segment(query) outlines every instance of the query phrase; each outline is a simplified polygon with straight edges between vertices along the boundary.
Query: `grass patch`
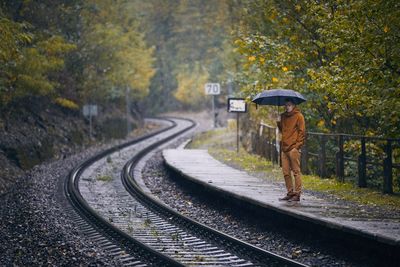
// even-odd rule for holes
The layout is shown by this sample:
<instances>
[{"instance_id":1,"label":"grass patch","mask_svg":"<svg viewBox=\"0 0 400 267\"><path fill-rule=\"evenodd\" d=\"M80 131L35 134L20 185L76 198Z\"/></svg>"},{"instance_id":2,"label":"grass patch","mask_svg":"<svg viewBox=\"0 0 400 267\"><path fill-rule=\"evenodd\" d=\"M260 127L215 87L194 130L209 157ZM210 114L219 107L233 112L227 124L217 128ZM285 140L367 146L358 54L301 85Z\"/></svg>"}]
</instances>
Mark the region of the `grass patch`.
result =
<instances>
[{"instance_id":1,"label":"grass patch","mask_svg":"<svg viewBox=\"0 0 400 267\"><path fill-rule=\"evenodd\" d=\"M97 180L105 182L110 182L112 180L112 176L108 175L98 175L97 178Z\"/></svg>"},{"instance_id":2,"label":"grass patch","mask_svg":"<svg viewBox=\"0 0 400 267\"><path fill-rule=\"evenodd\" d=\"M195 256L195 261L199 262L203 262L205 260L204 256L198 255Z\"/></svg>"},{"instance_id":3,"label":"grass patch","mask_svg":"<svg viewBox=\"0 0 400 267\"><path fill-rule=\"evenodd\" d=\"M145 227L149 227L151 225L152 221L151 220L147 218L147 219L144 220L144 225Z\"/></svg>"},{"instance_id":4,"label":"grass patch","mask_svg":"<svg viewBox=\"0 0 400 267\"><path fill-rule=\"evenodd\" d=\"M234 140L235 136L227 135L226 136L227 130L224 128L220 128L212 131L203 132L196 136L188 146L188 148L200 148L204 149L213 148L224 148L229 147Z\"/></svg>"},{"instance_id":5,"label":"grass patch","mask_svg":"<svg viewBox=\"0 0 400 267\"><path fill-rule=\"evenodd\" d=\"M236 135L235 131L227 129L219 129L203 133L195 137L189 148L207 149L212 156L218 160L232 167L243 170L251 174L257 173L257 176L274 182L278 181L283 182L282 170L276 164L274 165L269 161L262 157L257 155L248 153L244 148L240 148L239 153L236 152ZM349 182L340 182L334 179L322 179L315 175L303 175L303 189L329 194L335 197L346 200L365 205L378 206L387 207L400 210L400 194L395 194L391 195L380 193L382 192L369 188L359 188L355 185ZM223 142L219 142L222 138Z\"/></svg>"},{"instance_id":6,"label":"grass patch","mask_svg":"<svg viewBox=\"0 0 400 267\"><path fill-rule=\"evenodd\" d=\"M270 172L274 173L279 170L273 166L272 162L268 161L264 158L258 155L247 153L242 147L237 154L236 150L224 148L211 148L207 151L215 158L226 163L231 166L236 166L248 172L261 172L270 173Z\"/></svg>"},{"instance_id":7,"label":"grass patch","mask_svg":"<svg viewBox=\"0 0 400 267\"><path fill-rule=\"evenodd\" d=\"M338 181L334 179L321 179L320 177L311 175L304 175L303 180L304 188L311 190L323 192L331 194L336 196L342 199L356 202L364 205L383 206L394 208L400 210L400 196L395 194L393 195L384 194L379 191L369 188L359 188L353 184L348 182L343 183Z\"/></svg>"}]
</instances>

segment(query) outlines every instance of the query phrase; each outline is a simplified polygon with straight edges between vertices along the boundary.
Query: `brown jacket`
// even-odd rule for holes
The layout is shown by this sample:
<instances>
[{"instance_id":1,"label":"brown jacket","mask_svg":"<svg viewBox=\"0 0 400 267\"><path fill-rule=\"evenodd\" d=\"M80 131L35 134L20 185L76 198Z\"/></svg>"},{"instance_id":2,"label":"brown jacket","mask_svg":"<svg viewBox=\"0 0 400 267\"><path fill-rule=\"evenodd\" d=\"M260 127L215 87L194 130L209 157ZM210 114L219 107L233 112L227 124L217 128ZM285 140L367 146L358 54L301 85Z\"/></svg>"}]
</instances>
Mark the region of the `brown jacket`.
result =
<instances>
[{"instance_id":1,"label":"brown jacket","mask_svg":"<svg viewBox=\"0 0 400 267\"><path fill-rule=\"evenodd\" d=\"M304 117L296 106L290 113L286 112L281 114L281 120L278 124L278 127L282 134L282 138L281 142L282 150L283 152L287 152L293 149L293 148L300 149L304 143L305 139L305 122Z\"/></svg>"}]
</instances>

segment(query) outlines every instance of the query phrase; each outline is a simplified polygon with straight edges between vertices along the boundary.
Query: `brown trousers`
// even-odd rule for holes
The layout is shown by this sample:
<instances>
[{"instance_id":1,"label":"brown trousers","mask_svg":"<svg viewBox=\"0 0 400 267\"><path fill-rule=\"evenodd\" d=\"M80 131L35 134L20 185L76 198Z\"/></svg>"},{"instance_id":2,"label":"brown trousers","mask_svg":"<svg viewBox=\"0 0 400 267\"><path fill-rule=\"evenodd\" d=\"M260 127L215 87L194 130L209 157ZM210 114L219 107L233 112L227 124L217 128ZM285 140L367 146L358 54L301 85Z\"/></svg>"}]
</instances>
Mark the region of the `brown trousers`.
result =
<instances>
[{"instance_id":1,"label":"brown trousers","mask_svg":"<svg viewBox=\"0 0 400 267\"><path fill-rule=\"evenodd\" d=\"M287 152L282 151L281 155L282 169L284 177L287 190L288 193L293 192L299 194L301 193L302 185L300 165L300 153L298 149L295 148ZM291 175L291 171L293 172L295 186L293 189L293 184Z\"/></svg>"}]
</instances>

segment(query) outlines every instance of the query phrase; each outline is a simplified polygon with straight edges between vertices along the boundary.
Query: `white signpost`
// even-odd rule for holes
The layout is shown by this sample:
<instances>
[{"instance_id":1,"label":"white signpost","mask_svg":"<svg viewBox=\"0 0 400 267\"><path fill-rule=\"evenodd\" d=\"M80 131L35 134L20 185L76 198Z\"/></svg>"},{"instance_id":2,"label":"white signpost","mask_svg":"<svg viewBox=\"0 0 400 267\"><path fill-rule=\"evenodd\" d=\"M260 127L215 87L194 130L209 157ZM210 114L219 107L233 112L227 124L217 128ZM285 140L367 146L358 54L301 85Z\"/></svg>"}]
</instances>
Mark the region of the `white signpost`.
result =
<instances>
[{"instance_id":1,"label":"white signpost","mask_svg":"<svg viewBox=\"0 0 400 267\"><path fill-rule=\"evenodd\" d=\"M98 115L98 112L97 105L84 105L83 108L83 114L85 117L96 116Z\"/></svg>"},{"instance_id":2,"label":"white signpost","mask_svg":"<svg viewBox=\"0 0 400 267\"><path fill-rule=\"evenodd\" d=\"M212 109L214 125L214 129L216 126L216 122L215 105L215 95L219 95L220 93L220 84L218 83L206 83L205 86L205 94L207 95L211 95L213 96L212 101Z\"/></svg>"},{"instance_id":3,"label":"white signpost","mask_svg":"<svg viewBox=\"0 0 400 267\"><path fill-rule=\"evenodd\" d=\"M247 106L245 100L246 99L240 98L228 98L228 112L241 113L245 113L247 110Z\"/></svg>"},{"instance_id":4,"label":"white signpost","mask_svg":"<svg viewBox=\"0 0 400 267\"><path fill-rule=\"evenodd\" d=\"M97 105L84 105L83 108L83 114L85 117L89 117L89 121L90 129L89 133L90 137L90 140L92 140L92 116L97 116L98 114L98 110Z\"/></svg>"},{"instance_id":5,"label":"white signpost","mask_svg":"<svg viewBox=\"0 0 400 267\"><path fill-rule=\"evenodd\" d=\"M246 102L244 98L228 98L228 104L227 109L228 107L228 112L237 114L237 154L239 151L239 138L240 140L239 133L239 113L246 113L247 111L247 106Z\"/></svg>"}]
</instances>

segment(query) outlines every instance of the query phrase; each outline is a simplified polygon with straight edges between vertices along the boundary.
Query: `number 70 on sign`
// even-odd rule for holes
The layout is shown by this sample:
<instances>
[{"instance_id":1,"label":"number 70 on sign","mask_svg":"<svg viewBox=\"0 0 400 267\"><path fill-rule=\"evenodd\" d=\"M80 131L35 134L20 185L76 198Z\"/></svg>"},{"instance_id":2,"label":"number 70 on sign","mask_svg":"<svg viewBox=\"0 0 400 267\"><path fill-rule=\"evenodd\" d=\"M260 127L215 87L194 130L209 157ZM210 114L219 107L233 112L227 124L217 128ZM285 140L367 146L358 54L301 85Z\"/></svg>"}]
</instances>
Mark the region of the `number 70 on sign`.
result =
<instances>
[{"instance_id":1,"label":"number 70 on sign","mask_svg":"<svg viewBox=\"0 0 400 267\"><path fill-rule=\"evenodd\" d=\"M220 93L220 84L218 83L206 83L205 86L205 94L208 95L219 95Z\"/></svg>"}]
</instances>

